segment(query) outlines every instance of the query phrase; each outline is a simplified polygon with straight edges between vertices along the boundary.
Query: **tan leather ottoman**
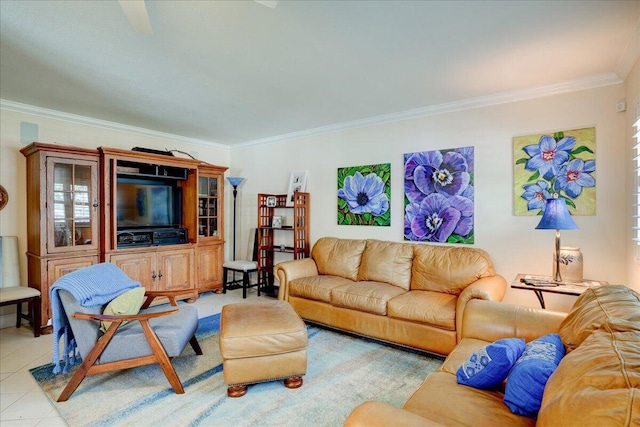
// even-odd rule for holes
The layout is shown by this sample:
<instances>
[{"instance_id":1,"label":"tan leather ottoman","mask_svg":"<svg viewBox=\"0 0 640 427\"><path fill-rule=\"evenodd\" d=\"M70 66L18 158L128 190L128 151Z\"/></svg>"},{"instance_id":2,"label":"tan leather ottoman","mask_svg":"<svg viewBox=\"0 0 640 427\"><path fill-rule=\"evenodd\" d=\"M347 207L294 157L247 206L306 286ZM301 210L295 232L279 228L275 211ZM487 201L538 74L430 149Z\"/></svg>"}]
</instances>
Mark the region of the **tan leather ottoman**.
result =
<instances>
[{"instance_id":1,"label":"tan leather ottoman","mask_svg":"<svg viewBox=\"0 0 640 427\"><path fill-rule=\"evenodd\" d=\"M308 340L306 327L303 321L286 301L268 301L264 302L231 304L223 306L221 314L219 343L223 362L223 375L228 388L228 397L240 397L247 393L247 385L262 382L284 379L285 387L296 388L301 386L303 382L301 376L306 373L307 361L306 351Z\"/></svg>"}]
</instances>

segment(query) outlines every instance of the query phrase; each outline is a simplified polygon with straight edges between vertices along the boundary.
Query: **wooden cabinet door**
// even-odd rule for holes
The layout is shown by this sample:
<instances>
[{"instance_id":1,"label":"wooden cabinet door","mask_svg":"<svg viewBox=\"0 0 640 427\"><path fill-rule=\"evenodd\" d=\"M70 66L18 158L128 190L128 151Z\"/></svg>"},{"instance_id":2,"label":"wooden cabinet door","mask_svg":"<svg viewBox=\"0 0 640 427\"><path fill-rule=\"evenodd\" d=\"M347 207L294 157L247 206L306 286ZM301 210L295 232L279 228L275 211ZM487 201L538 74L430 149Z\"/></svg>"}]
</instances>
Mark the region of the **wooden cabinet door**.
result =
<instances>
[{"instance_id":1,"label":"wooden cabinet door","mask_svg":"<svg viewBox=\"0 0 640 427\"><path fill-rule=\"evenodd\" d=\"M158 279L157 279L159 290L167 290L190 289L194 288L194 253L192 249L182 250L162 252L157 252Z\"/></svg>"},{"instance_id":2,"label":"wooden cabinet door","mask_svg":"<svg viewBox=\"0 0 640 427\"><path fill-rule=\"evenodd\" d=\"M209 246L202 246L197 249L197 287L200 292L208 291L222 287L222 268L221 261L223 258L223 245L213 245Z\"/></svg>"},{"instance_id":3,"label":"wooden cabinet door","mask_svg":"<svg viewBox=\"0 0 640 427\"><path fill-rule=\"evenodd\" d=\"M197 235L199 244L210 244L213 242L223 242L224 236L224 208L223 204L224 190L224 179L223 175L226 168L217 167L208 165L201 165L198 169L197 196L197 218L198 226Z\"/></svg>"},{"instance_id":4,"label":"wooden cabinet door","mask_svg":"<svg viewBox=\"0 0 640 427\"><path fill-rule=\"evenodd\" d=\"M47 322L51 317L51 310L49 298L49 291L54 282L64 275L72 272L84 267L86 267L99 263L98 256L89 256L87 257L57 259L51 259L45 262L47 263L46 269L48 276L46 289L41 289L41 302L42 306L41 315L43 326L46 326Z\"/></svg>"},{"instance_id":5,"label":"wooden cabinet door","mask_svg":"<svg viewBox=\"0 0 640 427\"><path fill-rule=\"evenodd\" d=\"M84 250L97 250L99 246L98 181L98 161L72 155L67 158L51 156L46 161L47 178L46 193L46 225L47 229L46 238L47 253L51 254Z\"/></svg>"},{"instance_id":6,"label":"wooden cabinet door","mask_svg":"<svg viewBox=\"0 0 640 427\"><path fill-rule=\"evenodd\" d=\"M156 258L155 253L138 253L134 254L127 254L111 255L110 261L119 267L127 276L133 280L139 281L143 287L148 290L160 290L156 264Z\"/></svg>"}]
</instances>

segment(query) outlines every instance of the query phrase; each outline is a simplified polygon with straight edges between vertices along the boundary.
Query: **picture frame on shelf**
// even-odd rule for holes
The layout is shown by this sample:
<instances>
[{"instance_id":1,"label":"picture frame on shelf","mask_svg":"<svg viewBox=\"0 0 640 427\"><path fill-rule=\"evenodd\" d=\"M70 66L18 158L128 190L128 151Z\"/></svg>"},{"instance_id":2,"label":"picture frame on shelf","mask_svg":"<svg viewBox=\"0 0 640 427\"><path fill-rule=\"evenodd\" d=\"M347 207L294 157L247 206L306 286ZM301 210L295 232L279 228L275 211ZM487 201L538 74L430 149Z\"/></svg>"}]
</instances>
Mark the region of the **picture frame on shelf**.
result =
<instances>
[{"instance_id":1,"label":"picture frame on shelf","mask_svg":"<svg viewBox=\"0 0 640 427\"><path fill-rule=\"evenodd\" d=\"M272 218L272 228L282 228L282 216L278 215L274 215Z\"/></svg>"},{"instance_id":2,"label":"picture frame on shelf","mask_svg":"<svg viewBox=\"0 0 640 427\"><path fill-rule=\"evenodd\" d=\"M288 189L286 203L286 207L294 207L294 197L296 192L304 192L306 189L307 171L302 171L298 172L291 172Z\"/></svg>"},{"instance_id":3,"label":"picture frame on shelf","mask_svg":"<svg viewBox=\"0 0 640 427\"><path fill-rule=\"evenodd\" d=\"M266 206L269 207L276 207L277 205L277 198L274 196L268 196L266 199Z\"/></svg>"}]
</instances>

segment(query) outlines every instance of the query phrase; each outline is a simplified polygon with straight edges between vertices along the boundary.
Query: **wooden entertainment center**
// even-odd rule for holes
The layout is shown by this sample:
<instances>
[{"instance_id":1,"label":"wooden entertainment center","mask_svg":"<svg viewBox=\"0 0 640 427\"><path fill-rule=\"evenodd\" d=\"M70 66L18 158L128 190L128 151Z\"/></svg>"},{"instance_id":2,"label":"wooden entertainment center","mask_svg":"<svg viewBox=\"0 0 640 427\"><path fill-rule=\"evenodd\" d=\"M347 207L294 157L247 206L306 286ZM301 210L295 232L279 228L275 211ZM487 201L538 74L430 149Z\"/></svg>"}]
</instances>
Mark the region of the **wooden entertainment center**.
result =
<instances>
[{"instance_id":1,"label":"wooden entertainment center","mask_svg":"<svg viewBox=\"0 0 640 427\"><path fill-rule=\"evenodd\" d=\"M222 266L224 258L224 174L226 167L212 165L196 160L146 152L102 147L91 149L41 143L33 143L21 150L27 159L27 251L29 286L39 289L42 295L41 324L44 333L49 332L48 321L51 317L49 289L58 278L79 268L102 262L111 262L117 265L130 277L149 290L185 290L181 298L197 298L199 293L222 288Z\"/></svg>"}]
</instances>

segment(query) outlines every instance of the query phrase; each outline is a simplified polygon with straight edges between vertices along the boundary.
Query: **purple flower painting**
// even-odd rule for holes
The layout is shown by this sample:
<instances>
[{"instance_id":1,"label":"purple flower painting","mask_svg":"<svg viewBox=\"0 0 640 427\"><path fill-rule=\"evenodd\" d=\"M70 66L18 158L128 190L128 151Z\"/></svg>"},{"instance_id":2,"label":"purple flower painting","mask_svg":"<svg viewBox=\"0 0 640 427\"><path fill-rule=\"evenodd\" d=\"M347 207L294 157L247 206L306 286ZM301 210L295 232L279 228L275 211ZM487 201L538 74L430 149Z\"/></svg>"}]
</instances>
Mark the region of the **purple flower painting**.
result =
<instances>
[{"instance_id":1,"label":"purple flower painting","mask_svg":"<svg viewBox=\"0 0 640 427\"><path fill-rule=\"evenodd\" d=\"M514 151L515 167L514 171L515 215L541 215L546 205L546 200L556 193L565 200L570 212L575 215L595 215L595 187L596 183L595 172L596 167L595 154L595 127L556 132L552 135L548 134L540 134L524 136L514 138Z\"/></svg>"},{"instance_id":2,"label":"purple flower painting","mask_svg":"<svg viewBox=\"0 0 640 427\"><path fill-rule=\"evenodd\" d=\"M474 244L474 170L474 146L461 148L412 153L404 154L405 193L404 239L412 241Z\"/></svg>"}]
</instances>

